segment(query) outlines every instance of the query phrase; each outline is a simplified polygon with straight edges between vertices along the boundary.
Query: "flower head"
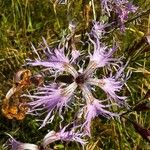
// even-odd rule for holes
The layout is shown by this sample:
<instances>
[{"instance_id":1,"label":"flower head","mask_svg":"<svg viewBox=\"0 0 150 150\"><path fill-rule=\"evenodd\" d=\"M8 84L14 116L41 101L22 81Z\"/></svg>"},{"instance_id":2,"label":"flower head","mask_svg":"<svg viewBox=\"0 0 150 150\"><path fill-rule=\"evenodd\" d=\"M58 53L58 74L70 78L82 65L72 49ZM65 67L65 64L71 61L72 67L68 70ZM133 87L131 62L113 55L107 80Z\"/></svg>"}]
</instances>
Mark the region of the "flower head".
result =
<instances>
[{"instance_id":1,"label":"flower head","mask_svg":"<svg viewBox=\"0 0 150 150\"><path fill-rule=\"evenodd\" d=\"M111 100L116 103L116 105L124 104L125 97L117 95L122 89L123 83L114 77L111 76L100 79L95 76L97 76L96 71L104 67L109 67L108 72L113 75L118 67L118 77L122 76L123 69L119 66L121 60L113 57L113 52L114 54L115 49L108 46L100 41L101 39L96 34L96 30L99 30L100 34L104 34L103 24L96 23L92 30L93 34L88 34L89 39L88 43L91 44L90 48L93 48L93 52L89 52L89 62L85 63L81 63L75 58L78 58L80 54L75 50L75 44L71 49L65 49L69 47L66 43L66 48L61 49L56 49L53 51L49 50L46 43L46 46L49 52L45 54L48 56L48 63L50 62L51 65L46 65L44 66L50 68L54 70L54 75L59 69L59 75L64 73L72 76L72 82L59 82L56 87L51 86L56 82L58 75L55 81L47 82L51 85L46 85L42 87L38 87L36 92L32 95L28 95L32 101L28 103L31 108L29 112L30 114L35 113L40 114L46 113L46 116L41 127L45 126L47 122L52 122L54 115L51 114L55 111L57 111L63 122L64 119L62 111L71 106L71 100L75 105L76 103L80 104L76 100L80 99L84 99L84 104L83 108L85 109L85 122L83 128L87 131L87 135L90 135L90 128L91 120L99 115L103 116L107 118L119 117L115 112L110 112L108 108L115 104L110 104ZM66 132L65 130L61 130L59 133L49 137L46 141L48 140L48 144L54 137L54 140L61 140L59 139L69 140L69 138L74 139L72 132ZM91 92L96 86L100 87L108 97L105 101L105 103L99 98L95 98ZM83 95L83 98L79 97L79 96ZM67 50L67 55L65 51L65 50ZM109 99L109 105L107 103ZM35 64L33 62L31 65ZM43 64L38 65L44 65L44 61ZM102 28L99 27L102 25ZM113 72L111 69L112 66ZM39 61L42 62L42 60Z\"/></svg>"}]
</instances>

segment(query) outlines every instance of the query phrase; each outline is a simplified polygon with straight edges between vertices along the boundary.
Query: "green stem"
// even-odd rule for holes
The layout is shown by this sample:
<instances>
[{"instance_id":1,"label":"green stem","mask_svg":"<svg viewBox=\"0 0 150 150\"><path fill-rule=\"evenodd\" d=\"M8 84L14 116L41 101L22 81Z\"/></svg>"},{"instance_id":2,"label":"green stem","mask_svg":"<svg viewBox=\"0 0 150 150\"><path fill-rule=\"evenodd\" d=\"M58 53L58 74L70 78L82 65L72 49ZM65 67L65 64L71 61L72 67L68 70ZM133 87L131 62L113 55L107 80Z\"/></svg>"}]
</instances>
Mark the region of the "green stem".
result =
<instances>
[{"instance_id":1,"label":"green stem","mask_svg":"<svg viewBox=\"0 0 150 150\"><path fill-rule=\"evenodd\" d=\"M96 14L95 9L94 0L91 0L92 7L94 20L96 20Z\"/></svg>"}]
</instances>

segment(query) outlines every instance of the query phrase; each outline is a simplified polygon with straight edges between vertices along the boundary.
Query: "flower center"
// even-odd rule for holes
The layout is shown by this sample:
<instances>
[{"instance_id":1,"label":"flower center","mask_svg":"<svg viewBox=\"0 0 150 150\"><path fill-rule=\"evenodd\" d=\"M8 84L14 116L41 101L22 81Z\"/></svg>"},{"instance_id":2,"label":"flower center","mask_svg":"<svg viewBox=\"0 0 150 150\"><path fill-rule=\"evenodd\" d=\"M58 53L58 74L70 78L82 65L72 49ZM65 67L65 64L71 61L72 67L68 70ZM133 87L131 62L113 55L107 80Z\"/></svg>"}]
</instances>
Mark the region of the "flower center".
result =
<instances>
[{"instance_id":1,"label":"flower center","mask_svg":"<svg viewBox=\"0 0 150 150\"><path fill-rule=\"evenodd\" d=\"M84 74L79 74L75 80L76 83L79 84L83 84L84 83L86 79Z\"/></svg>"}]
</instances>

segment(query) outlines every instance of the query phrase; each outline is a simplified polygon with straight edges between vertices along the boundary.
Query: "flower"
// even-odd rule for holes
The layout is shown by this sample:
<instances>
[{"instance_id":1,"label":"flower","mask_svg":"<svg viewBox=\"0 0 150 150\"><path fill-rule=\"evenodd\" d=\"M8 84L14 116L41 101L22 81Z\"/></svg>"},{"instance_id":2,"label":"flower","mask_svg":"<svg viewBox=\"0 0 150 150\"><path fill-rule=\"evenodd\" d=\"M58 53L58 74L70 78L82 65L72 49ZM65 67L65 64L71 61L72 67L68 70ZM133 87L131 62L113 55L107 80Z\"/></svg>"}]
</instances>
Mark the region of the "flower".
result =
<instances>
[{"instance_id":1,"label":"flower","mask_svg":"<svg viewBox=\"0 0 150 150\"><path fill-rule=\"evenodd\" d=\"M35 46L32 46L34 50L34 51L37 55L38 57L39 58L34 61L30 60L29 61L27 64L33 66L41 66L52 69L56 70L60 72L62 71L66 71L70 73L74 76L76 76L77 72L76 71L72 66L70 63L72 59L73 60L75 59L79 56L73 56L70 60L69 57L65 55L64 51L64 47L60 48L59 47L54 49L50 49L47 44L44 38L43 39L43 40L46 46L47 50L43 49L45 56L46 54L47 59L43 61L40 57L37 51L34 47ZM76 55L80 55L78 54L80 53L76 54Z\"/></svg>"},{"instance_id":2,"label":"flower","mask_svg":"<svg viewBox=\"0 0 150 150\"><path fill-rule=\"evenodd\" d=\"M81 54L78 50L74 49L72 49L71 54L72 58L71 62L76 62L76 60Z\"/></svg>"},{"instance_id":3,"label":"flower","mask_svg":"<svg viewBox=\"0 0 150 150\"><path fill-rule=\"evenodd\" d=\"M103 44L99 42L99 41L97 38L95 43L92 39L91 42L92 42L94 46L94 50L93 54L90 54L90 62L95 62L98 68L99 67L103 67L109 63L110 62L114 60L111 58L114 51L114 49L110 48L109 48Z\"/></svg>"},{"instance_id":4,"label":"flower","mask_svg":"<svg viewBox=\"0 0 150 150\"><path fill-rule=\"evenodd\" d=\"M84 106L85 112L85 122L82 127L84 127L86 133L89 137L91 135L90 128L92 119L93 119L99 115L103 116L107 118L119 117L119 115L115 113L113 113L105 109L110 107L113 105L105 105L101 103L104 102L93 97L93 96L91 92L87 86L82 86L83 95L86 100L87 103L85 107Z\"/></svg>"},{"instance_id":5,"label":"flower","mask_svg":"<svg viewBox=\"0 0 150 150\"><path fill-rule=\"evenodd\" d=\"M112 105L107 105L101 104L101 100L95 99L91 102L92 103L87 104L85 108L86 108L85 118L85 122L83 126L85 126L85 130L87 134L88 135L90 136L91 135L91 131L90 128L92 119L93 119L98 116L100 115L105 117L109 119L109 118L118 117L119 117L119 115L115 113L109 112L111 111L106 110L106 108L111 106Z\"/></svg>"},{"instance_id":6,"label":"flower","mask_svg":"<svg viewBox=\"0 0 150 150\"><path fill-rule=\"evenodd\" d=\"M114 63L112 62L116 60L113 58L112 57L112 56L115 50L114 48L109 48L102 43L101 44L98 38L96 38L96 41L94 41L90 38L89 38L91 42L94 46L94 49L93 54L89 53L90 60L88 65L85 71L84 72L87 76L89 75L97 69L97 68L104 67L109 64Z\"/></svg>"},{"instance_id":7,"label":"flower","mask_svg":"<svg viewBox=\"0 0 150 150\"><path fill-rule=\"evenodd\" d=\"M11 143L9 145L11 146L11 150L39 150L38 146L34 144L28 143L23 143L14 139L10 134L7 135L11 137L11 139L9 139L9 143Z\"/></svg>"},{"instance_id":8,"label":"flower","mask_svg":"<svg viewBox=\"0 0 150 150\"><path fill-rule=\"evenodd\" d=\"M119 1L117 0L117 3L114 9L114 10L118 16L118 20L120 25L121 30L124 31L125 29L124 24L127 20L130 13L135 13L137 9L138 8L132 5L132 4L127 1Z\"/></svg>"},{"instance_id":9,"label":"flower","mask_svg":"<svg viewBox=\"0 0 150 150\"><path fill-rule=\"evenodd\" d=\"M47 122L52 122L54 115L51 114L57 111L62 120L61 119L61 123L64 119L62 109L65 111L67 108L71 108L71 101L74 105L77 103L85 109L84 115L85 122L83 128L87 133L85 134L90 135L90 128L91 120L100 115L101 115L107 118L112 118L120 116L113 112L109 111L109 108L113 105L124 105L125 97L117 95L122 89L124 82L118 79L123 75L124 67L119 67L123 65L120 59L114 58L113 55L115 49L108 46L100 41L101 39L94 32L99 29L100 33L105 32L100 28L96 28L96 25L103 25L95 22L95 27L92 28L92 33L96 35L88 34L89 42L92 46L89 48L93 48L93 52L89 52L89 62L85 63L78 62L79 53L74 51L76 46L74 45L69 50L68 44L64 45L62 50L58 48L54 50L56 51L51 51L47 45L46 41L44 41L48 51L49 51L47 54L45 50L45 53L48 58L47 62L51 64L51 65L44 64L45 62L41 60L38 64L54 70L54 75L58 70L60 75L64 73L69 76L70 74L72 78L72 82L60 82L56 83L58 76L56 76L56 80L46 83L46 86L38 87L36 92L32 95L28 95L32 101L28 103L31 108L29 112L30 114L35 113L38 115L45 113L46 116L42 123L41 127L45 126ZM99 87L107 94L108 98L102 101L101 98L95 98L91 91L96 88L97 85ZM96 71L104 67L109 67L108 71L111 75L117 72L116 76L104 77L100 79L95 76L97 76ZM83 104L76 101L79 99L84 99ZM54 135L55 139L60 139L62 137ZM34 66L34 62L32 62L31 65ZM62 130L62 134L66 131ZM47 139L51 141L51 137ZM73 52L77 53L74 56ZM82 92L83 97L80 96ZM67 131L67 138L69 133ZM65 135L63 134L63 140ZM113 99L113 104L111 103ZM55 84L56 86L52 86ZM102 102L105 101L105 103Z\"/></svg>"},{"instance_id":10,"label":"flower","mask_svg":"<svg viewBox=\"0 0 150 150\"><path fill-rule=\"evenodd\" d=\"M83 145L87 143L86 142L83 138L84 134L79 132L80 131L75 132L76 128L77 128L79 127L75 126L71 129L72 130L66 131L66 128L69 126L64 126L66 127L62 128L59 132L51 131L45 135L45 136L42 140L41 146L43 146L45 150L46 149L48 145L54 142L59 140L64 141L74 141L78 142ZM6 134L12 139L9 139L9 146L11 146L11 150L40 150L39 146L35 144L29 143L23 143L19 141L18 141L15 139L9 134Z\"/></svg>"},{"instance_id":11,"label":"flower","mask_svg":"<svg viewBox=\"0 0 150 150\"><path fill-rule=\"evenodd\" d=\"M84 139L82 139L84 135L78 131L76 133L75 131L77 127L77 126L72 128L71 130L67 131L66 132L66 128L69 126L66 126L58 132L52 131L51 131L47 134L45 136L42 141L41 146L43 146L45 150L50 143L60 140L63 141L74 141L78 142L83 145L87 143L86 142ZM14 139L10 134L6 134L12 139L9 139L9 146L11 146L11 150L40 150L39 146L35 144L27 143L23 143Z\"/></svg>"},{"instance_id":12,"label":"flower","mask_svg":"<svg viewBox=\"0 0 150 150\"><path fill-rule=\"evenodd\" d=\"M85 140L82 139L83 135L84 137L83 133L75 132L76 127L73 127L70 131L66 131L67 126L66 126L58 132L52 131L51 131L47 134L46 135L43 140L43 147L46 148L47 146L47 145L51 144L51 143L59 140L64 141L73 141L78 142L83 145L86 143Z\"/></svg>"},{"instance_id":13,"label":"flower","mask_svg":"<svg viewBox=\"0 0 150 150\"><path fill-rule=\"evenodd\" d=\"M101 4L103 13L106 12L110 17L110 13L112 10L112 1L110 0L101 0Z\"/></svg>"},{"instance_id":14,"label":"flower","mask_svg":"<svg viewBox=\"0 0 150 150\"><path fill-rule=\"evenodd\" d=\"M74 81L73 83L68 86L69 87L63 88L63 89L59 87L60 88L56 88L49 86L41 87L39 88L37 93L34 93L34 95L23 95L28 97L32 99L33 99L33 101L28 103L28 104L31 108L31 110L27 113L32 114L33 112L37 112L40 109L42 111L46 109L46 113L47 111L48 113L45 118L41 126L41 127L45 126L47 121L50 120L51 123L53 119L53 115L52 117L50 117L54 109L59 110L59 115L63 118L62 114L61 116L63 106L64 107L68 107L68 105L67 105L73 96L73 93L77 86L77 85Z\"/></svg>"},{"instance_id":15,"label":"flower","mask_svg":"<svg viewBox=\"0 0 150 150\"><path fill-rule=\"evenodd\" d=\"M18 148L22 143L16 140L15 140L12 136L10 140L9 140L11 148L13 149L11 150L20 150Z\"/></svg>"},{"instance_id":16,"label":"flower","mask_svg":"<svg viewBox=\"0 0 150 150\"><path fill-rule=\"evenodd\" d=\"M113 99L117 103L120 105L123 105L125 101L126 97L124 96L119 96L118 97L117 92L120 92L122 88L123 84L123 82L118 80L118 81L114 78L116 77L110 77L106 78L106 77L102 79L93 78L95 79L91 78L89 78L87 82L88 83L92 85L98 86L99 87L107 93L109 97Z\"/></svg>"},{"instance_id":17,"label":"flower","mask_svg":"<svg viewBox=\"0 0 150 150\"><path fill-rule=\"evenodd\" d=\"M53 53L49 51L46 53L47 57L48 57L47 60L43 61L38 59L33 62L28 62L29 65L36 66L42 66L55 69L62 70L62 72L65 68L65 64L68 64L69 62L69 58L67 58L64 54L64 48L58 49L56 48L52 51L54 51Z\"/></svg>"},{"instance_id":18,"label":"flower","mask_svg":"<svg viewBox=\"0 0 150 150\"><path fill-rule=\"evenodd\" d=\"M95 21L93 21L93 27L91 31L95 38L102 38L102 37L105 33L105 28L108 26L110 26L101 22Z\"/></svg>"},{"instance_id":19,"label":"flower","mask_svg":"<svg viewBox=\"0 0 150 150\"><path fill-rule=\"evenodd\" d=\"M136 7L133 5L127 0L101 0L102 11L108 14L109 17L111 14L111 12L115 12L117 16L118 20L118 22L120 26L121 31L124 31L125 30L125 26L124 24L127 20L130 13L135 13L137 11L137 7Z\"/></svg>"}]
</instances>

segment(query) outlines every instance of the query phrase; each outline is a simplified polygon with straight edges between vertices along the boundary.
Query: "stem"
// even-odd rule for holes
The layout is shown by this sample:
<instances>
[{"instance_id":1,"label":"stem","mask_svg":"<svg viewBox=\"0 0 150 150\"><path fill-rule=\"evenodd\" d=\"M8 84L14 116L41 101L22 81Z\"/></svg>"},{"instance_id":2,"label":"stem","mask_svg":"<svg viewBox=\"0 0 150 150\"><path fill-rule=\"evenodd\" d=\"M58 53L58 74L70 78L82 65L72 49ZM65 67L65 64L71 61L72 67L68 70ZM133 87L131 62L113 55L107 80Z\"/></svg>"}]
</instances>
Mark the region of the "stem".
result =
<instances>
[{"instance_id":1,"label":"stem","mask_svg":"<svg viewBox=\"0 0 150 150\"><path fill-rule=\"evenodd\" d=\"M150 13L150 9L148 9L148 10L137 16L131 19L124 23L127 24L137 19L142 16L148 15Z\"/></svg>"},{"instance_id":2,"label":"stem","mask_svg":"<svg viewBox=\"0 0 150 150\"><path fill-rule=\"evenodd\" d=\"M95 9L94 0L91 0L92 7L93 13L93 17L95 21L96 19L96 14Z\"/></svg>"},{"instance_id":3,"label":"stem","mask_svg":"<svg viewBox=\"0 0 150 150\"><path fill-rule=\"evenodd\" d=\"M53 7L56 19L59 29L61 28L60 25L59 20L57 14L56 8L56 4L54 2Z\"/></svg>"}]
</instances>

